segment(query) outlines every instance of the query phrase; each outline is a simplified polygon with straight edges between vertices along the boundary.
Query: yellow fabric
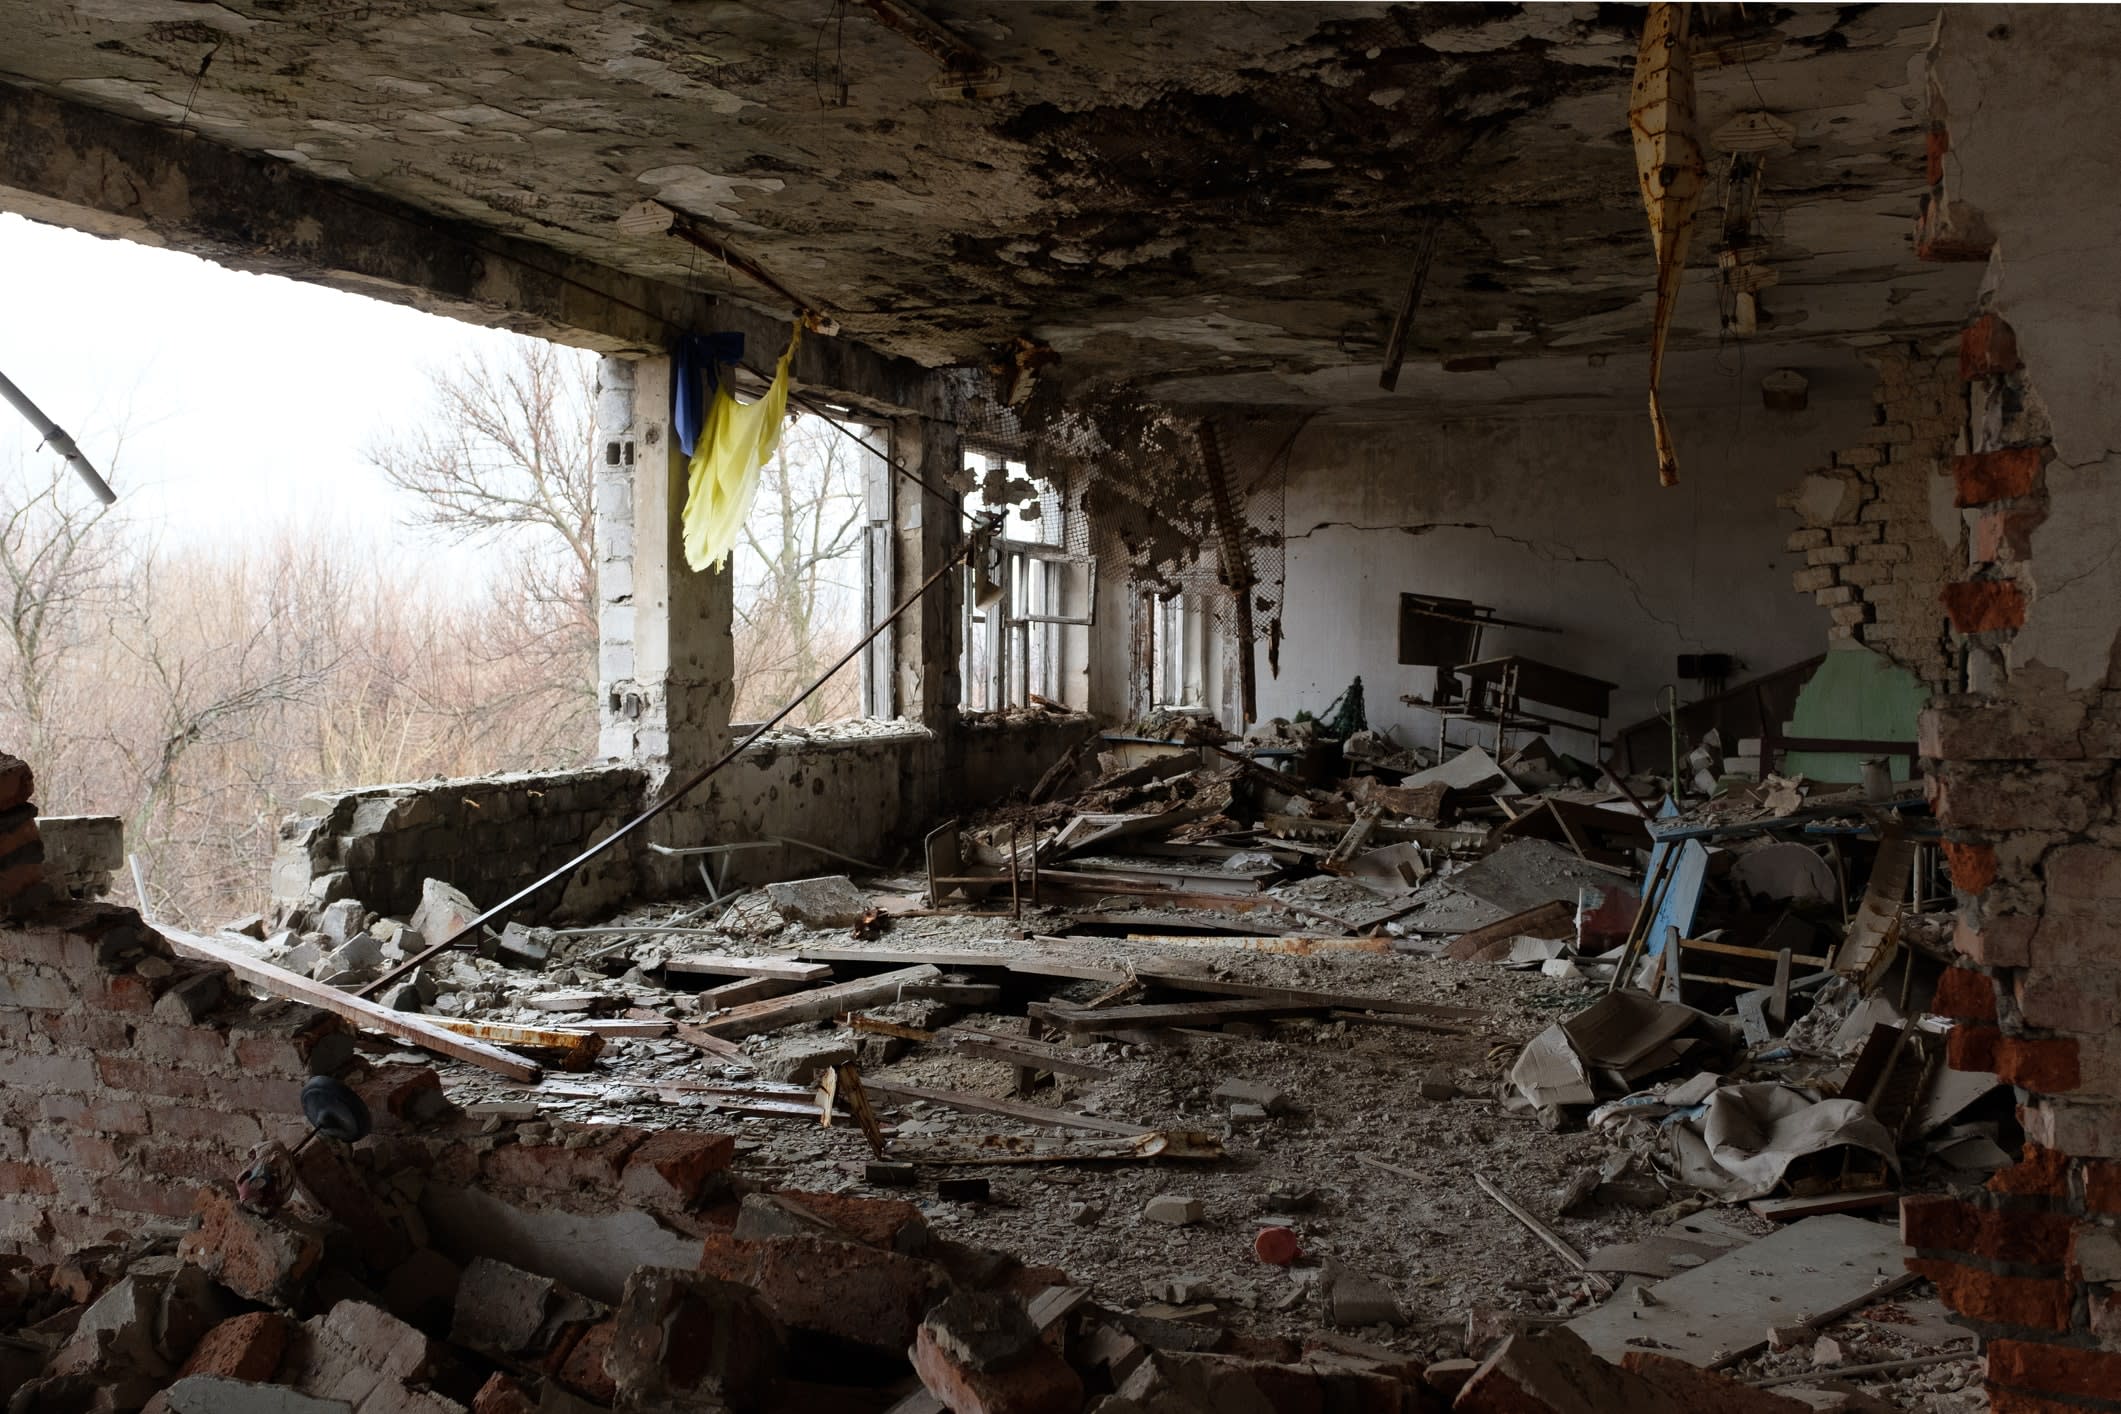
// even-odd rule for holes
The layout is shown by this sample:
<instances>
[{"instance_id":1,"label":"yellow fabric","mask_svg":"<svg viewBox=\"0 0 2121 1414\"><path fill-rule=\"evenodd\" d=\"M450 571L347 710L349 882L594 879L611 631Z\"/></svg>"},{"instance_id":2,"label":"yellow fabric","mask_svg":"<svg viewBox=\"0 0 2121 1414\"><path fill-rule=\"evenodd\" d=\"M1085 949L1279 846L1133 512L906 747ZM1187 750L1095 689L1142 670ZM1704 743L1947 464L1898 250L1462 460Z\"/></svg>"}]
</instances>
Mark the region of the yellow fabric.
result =
<instances>
[{"instance_id":1,"label":"yellow fabric","mask_svg":"<svg viewBox=\"0 0 2121 1414\"><path fill-rule=\"evenodd\" d=\"M732 549L755 496L764 463L775 454L785 420L792 360L801 334L797 326L776 367L774 379L764 396L750 405L738 404L731 394L728 379L720 379L689 466L688 494L681 517L686 560L694 572L721 567Z\"/></svg>"}]
</instances>

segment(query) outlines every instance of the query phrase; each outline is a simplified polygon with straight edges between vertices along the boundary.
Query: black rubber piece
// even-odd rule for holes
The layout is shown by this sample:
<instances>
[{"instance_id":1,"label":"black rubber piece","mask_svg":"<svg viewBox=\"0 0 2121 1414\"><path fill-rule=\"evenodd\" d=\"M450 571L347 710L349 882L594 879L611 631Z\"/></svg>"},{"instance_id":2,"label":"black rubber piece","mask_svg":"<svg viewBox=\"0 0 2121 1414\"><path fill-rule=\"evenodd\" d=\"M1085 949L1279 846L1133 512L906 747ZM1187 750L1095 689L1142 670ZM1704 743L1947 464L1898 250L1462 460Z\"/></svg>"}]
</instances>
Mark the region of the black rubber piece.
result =
<instances>
[{"instance_id":1,"label":"black rubber piece","mask_svg":"<svg viewBox=\"0 0 2121 1414\"><path fill-rule=\"evenodd\" d=\"M356 1142L371 1133L372 1121L369 1109L357 1093L330 1076L318 1075L305 1082L301 1096L302 1111L312 1128L325 1137L347 1143Z\"/></svg>"}]
</instances>

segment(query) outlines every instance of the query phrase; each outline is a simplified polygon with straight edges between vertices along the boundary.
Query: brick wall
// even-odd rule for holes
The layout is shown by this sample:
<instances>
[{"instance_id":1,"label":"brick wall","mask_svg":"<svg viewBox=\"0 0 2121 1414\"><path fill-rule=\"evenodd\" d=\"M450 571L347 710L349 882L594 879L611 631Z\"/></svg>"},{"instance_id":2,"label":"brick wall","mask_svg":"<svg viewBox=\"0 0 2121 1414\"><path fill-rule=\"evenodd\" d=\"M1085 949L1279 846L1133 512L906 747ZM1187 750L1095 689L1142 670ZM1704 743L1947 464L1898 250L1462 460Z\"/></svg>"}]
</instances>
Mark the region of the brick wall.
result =
<instances>
[{"instance_id":1,"label":"brick wall","mask_svg":"<svg viewBox=\"0 0 2121 1414\"><path fill-rule=\"evenodd\" d=\"M485 908L541 877L638 812L644 802L645 774L637 769L609 766L566 772L504 775L412 785L383 786L311 795L283 823L272 875L272 893L277 904L313 906L352 896L380 913L408 916L419 904L423 880L432 877L451 883ZM638 892L634 853L623 844L525 907L524 918L584 917L612 907Z\"/></svg>"},{"instance_id":2,"label":"brick wall","mask_svg":"<svg viewBox=\"0 0 2121 1414\"><path fill-rule=\"evenodd\" d=\"M2044 471L2052 456L2045 417L2006 323L1985 313L1964 331L1955 370L1969 388L1968 448L1951 462L1955 502L1970 523L1965 561L1940 596L1962 664L1960 691L1936 698L1921 720L1922 747L1961 910L1955 943L1965 967L1945 990L1960 1021L1949 1046L1954 1067L1991 1072L2018 1088L2028 1143L2023 1159L1976 1192L1906 1200L1902 1221L1919 1270L1936 1281L1947 1303L1988 1337L1989 1383L1997 1410L2121 1409L2121 1009L2121 818L2115 814L2115 759L2121 756L2121 694L2096 683L2071 690L2065 675L2009 650L2040 606L2031 564L2032 531L2051 514L2071 514L2069 505L2051 505Z\"/></svg>"},{"instance_id":3,"label":"brick wall","mask_svg":"<svg viewBox=\"0 0 2121 1414\"><path fill-rule=\"evenodd\" d=\"M1803 522L1787 541L1790 551L1803 553L1807 564L1793 575L1794 588L1810 594L1831 613L1830 638L1859 640L1938 687L1949 682L1954 662L1946 638L1938 594L1963 562L1957 518L1951 511L1951 465L1966 422L1967 397L1953 355L1902 342L1867 350L1864 356L1877 372L1874 422L1860 443L1837 454L1833 466L1810 472L1780 502Z\"/></svg>"}]
</instances>

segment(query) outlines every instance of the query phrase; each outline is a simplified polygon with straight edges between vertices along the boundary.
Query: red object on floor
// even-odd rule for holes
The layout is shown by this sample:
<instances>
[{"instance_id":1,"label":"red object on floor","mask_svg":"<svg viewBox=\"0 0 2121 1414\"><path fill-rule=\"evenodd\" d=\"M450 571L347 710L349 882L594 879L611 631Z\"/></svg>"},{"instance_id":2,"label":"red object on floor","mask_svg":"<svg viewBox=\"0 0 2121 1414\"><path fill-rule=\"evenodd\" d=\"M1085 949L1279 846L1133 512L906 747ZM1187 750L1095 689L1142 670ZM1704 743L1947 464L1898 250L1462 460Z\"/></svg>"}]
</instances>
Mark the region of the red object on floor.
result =
<instances>
[{"instance_id":1,"label":"red object on floor","mask_svg":"<svg viewBox=\"0 0 2121 1414\"><path fill-rule=\"evenodd\" d=\"M1292 1230L1277 1225L1260 1228L1254 1242L1255 1253L1262 1262L1285 1267L1302 1255L1298 1241Z\"/></svg>"}]
</instances>

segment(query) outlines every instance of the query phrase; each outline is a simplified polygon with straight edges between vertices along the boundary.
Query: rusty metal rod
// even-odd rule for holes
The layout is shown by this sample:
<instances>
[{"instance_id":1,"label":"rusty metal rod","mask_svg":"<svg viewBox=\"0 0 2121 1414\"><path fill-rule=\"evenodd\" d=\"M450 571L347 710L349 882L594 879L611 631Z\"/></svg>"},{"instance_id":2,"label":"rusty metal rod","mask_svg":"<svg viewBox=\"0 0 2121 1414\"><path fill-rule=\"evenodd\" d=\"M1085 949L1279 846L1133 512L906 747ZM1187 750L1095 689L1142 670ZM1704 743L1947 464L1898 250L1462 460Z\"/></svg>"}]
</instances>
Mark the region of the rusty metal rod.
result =
<instances>
[{"instance_id":1,"label":"rusty metal rod","mask_svg":"<svg viewBox=\"0 0 2121 1414\"><path fill-rule=\"evenodd\" d=\"M574 871L646 825L722 770L819 690L834 675L853 661L870 643L915 605L968 557L973 544L970 540L817 678L728 751L605 838L469 922L450 937L433 944L353 993L366 997L499 918L545 888L568 877Z\"/></svg>"}]
</instances>

